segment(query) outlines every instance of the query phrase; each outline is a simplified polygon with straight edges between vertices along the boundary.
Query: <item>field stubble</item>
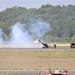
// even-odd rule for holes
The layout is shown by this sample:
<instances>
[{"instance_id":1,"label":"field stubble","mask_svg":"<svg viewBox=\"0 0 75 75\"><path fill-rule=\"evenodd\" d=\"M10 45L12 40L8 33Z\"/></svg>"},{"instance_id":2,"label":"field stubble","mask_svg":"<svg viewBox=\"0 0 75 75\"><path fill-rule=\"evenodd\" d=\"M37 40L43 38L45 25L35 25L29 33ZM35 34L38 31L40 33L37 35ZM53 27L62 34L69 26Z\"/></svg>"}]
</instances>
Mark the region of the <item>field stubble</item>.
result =
<instances>
[{"instance_id":1,"label":"field stubble","mask_svg":"<svg viewBox=\"0 0 75 75\"><path fill-rule=\"evenodd\" d=\"M0 50L0 70L8 70L8 69L12 64L12 66L11 70L18 71L19 70L26 71L30 71L39 70L39 66L41 66L41 70L43 70L44 71L49 69L49 63L52 70L60 69L63 70L65 69L70 70L75 70L75 50L74 49L72 50L66 50L68 49L62 50L57 50L55 51L54 49L54 51L50 49L51 50L47 49L49 50L44 49L46 50L38 50L40 51L36 50L27 50L29 49L25 50L13 50L9 49L11 50Z\"/></svg>"}]
</instances>

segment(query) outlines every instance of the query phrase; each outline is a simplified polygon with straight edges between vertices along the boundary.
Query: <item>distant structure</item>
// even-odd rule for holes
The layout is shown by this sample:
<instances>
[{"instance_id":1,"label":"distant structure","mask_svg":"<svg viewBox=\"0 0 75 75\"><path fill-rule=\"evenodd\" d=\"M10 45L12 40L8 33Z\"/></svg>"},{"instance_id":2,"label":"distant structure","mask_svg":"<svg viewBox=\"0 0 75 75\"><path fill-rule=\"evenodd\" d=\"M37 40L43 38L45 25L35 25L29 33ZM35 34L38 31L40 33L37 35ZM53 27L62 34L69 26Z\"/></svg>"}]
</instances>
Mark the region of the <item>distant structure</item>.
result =
<instances>
[{"instance_id":1,"label":"distant structure","mask_svg":"<svg viewBox=\"0 0 75 75\"><path fill-rule=\"evenodd\" d=\"M75 43L71 43L70 48L75 48Z\"/></svg>"}]
</instances>

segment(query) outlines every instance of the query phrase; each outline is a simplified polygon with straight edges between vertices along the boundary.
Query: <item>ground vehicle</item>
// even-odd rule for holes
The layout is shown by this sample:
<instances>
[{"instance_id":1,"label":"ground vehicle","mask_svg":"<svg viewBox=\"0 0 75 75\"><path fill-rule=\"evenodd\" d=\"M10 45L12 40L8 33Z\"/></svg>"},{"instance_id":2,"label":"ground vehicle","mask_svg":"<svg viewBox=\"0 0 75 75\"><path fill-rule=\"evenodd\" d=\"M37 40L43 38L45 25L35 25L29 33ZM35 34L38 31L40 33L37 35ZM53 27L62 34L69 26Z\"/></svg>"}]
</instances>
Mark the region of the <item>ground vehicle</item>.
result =
<instances>
[{"instance_id":1,"label":"ground vehicle","mask_svg":"<svg viewBox=\"0 0 75 75\"><path fill-rule=\"evenodd\" d=\"M75 43L71 43L70 48L75 48Z\"/></svg>"}]
</instances>

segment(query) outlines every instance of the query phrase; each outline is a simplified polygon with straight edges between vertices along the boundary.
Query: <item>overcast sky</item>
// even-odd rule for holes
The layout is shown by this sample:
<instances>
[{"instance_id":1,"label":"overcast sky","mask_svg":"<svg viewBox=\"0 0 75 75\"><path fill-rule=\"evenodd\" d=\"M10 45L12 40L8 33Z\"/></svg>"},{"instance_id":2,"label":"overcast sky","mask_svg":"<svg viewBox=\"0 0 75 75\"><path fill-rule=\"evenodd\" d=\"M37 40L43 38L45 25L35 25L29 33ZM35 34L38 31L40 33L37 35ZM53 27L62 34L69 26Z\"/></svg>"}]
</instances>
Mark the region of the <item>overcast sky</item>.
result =
<instances>
[{"instance_id":1,"label":"overcast sky","mask_svg":"<svg viewBox=\"0 0 75 75\"><path fill-rule=\"evenodd\" d=\"M37 8L41 7L41 5L51 4L52 5L59 5L59 3L62 7L62 5L66 5L66 6L70 4L73 5L75 5L75 0L0 0L0 11L1 11L7 8L15 6L15 5L18 6L29 8Z\"/></svg>"}]
</instances>

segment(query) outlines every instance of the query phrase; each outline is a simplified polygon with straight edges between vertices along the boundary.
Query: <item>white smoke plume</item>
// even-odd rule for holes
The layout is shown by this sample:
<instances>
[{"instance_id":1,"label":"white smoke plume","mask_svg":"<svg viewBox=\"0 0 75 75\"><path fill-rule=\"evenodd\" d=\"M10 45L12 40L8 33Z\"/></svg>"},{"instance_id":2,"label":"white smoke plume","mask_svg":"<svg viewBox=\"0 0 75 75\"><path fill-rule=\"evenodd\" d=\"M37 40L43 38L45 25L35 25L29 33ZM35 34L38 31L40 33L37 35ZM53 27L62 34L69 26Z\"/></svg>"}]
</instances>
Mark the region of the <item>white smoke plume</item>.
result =
<instances>
[{"instance_id":1,"label":"white smoke plume","mask_svg":"<svg viewBox=\"0 0 75 75\"><path fill-rule=\"evenodd\" d=\"M10 35L11 39L9 43L12 44L29 44L29 42L31 42L31 37L30 36L28 32L26 32L28 31L24 29L23 24L17 23L11 27L11 34ZM29 40L30 40L30 41L29 41Z\"/></svg>"},{"instance_id":2,"label":"white smoke plume","mask_svg":"<svg viewBox=\"0 0 75 75\"><path fill-rule=\"evenodd\" d=\"M47 32L51 30L50 27L49 23L46 22L41 19L37 20L34 18L32 19L30 19L30 28L31 26L30 31L31 33L35 33L38 37L44 36Z\"/></svg>"},{"instance_id":3,"label":"white smoke plume","mask_svg":"<svg viewBox=\"0 0 75 75\"><path fill-rule=\"evenodd\" d=\"M4 44L4 38L3 40L4 34L1 28L0 29L0 44Z\"/></svg>"},{"instance_id":4,"label":"white smoke plume","mask_svg":"<svg viewBox=\"0 0 75 75\"><path fill-rule=\"evenodd\" d=\"M11 32L10 36L11 38L9 42L11 44L17 46L15 47L26 48L36 48L33 42L33 39L26 29L25 29L23 24L17 23L11 27Z\"/></svg>"},{"instance_id":5,"label":"white smoke plume","mask_svg":"<svg viewBox=\"0 0 75 75\"><path fill-rule=\"evenodd\" d=\"M30 28L26 29L24 24L18 23L15 24L10 27L11 28L10 37L10 41L9 39L8 44L13 45L15 45L17 47L32 48L39 48L43 46L39 44L38 45L36 44L34 44L34 42L36 39L35 40L33 34L35 33L38 37L43 36L48 32L50 27L49 28L50 25L42 20L30 19L29 23L30 21L29 27ZM2 36L3 34L2 30L0 28L0 42L1 44L5 42L7 41L4 41Z\"/></svg>"}]
</instances>

